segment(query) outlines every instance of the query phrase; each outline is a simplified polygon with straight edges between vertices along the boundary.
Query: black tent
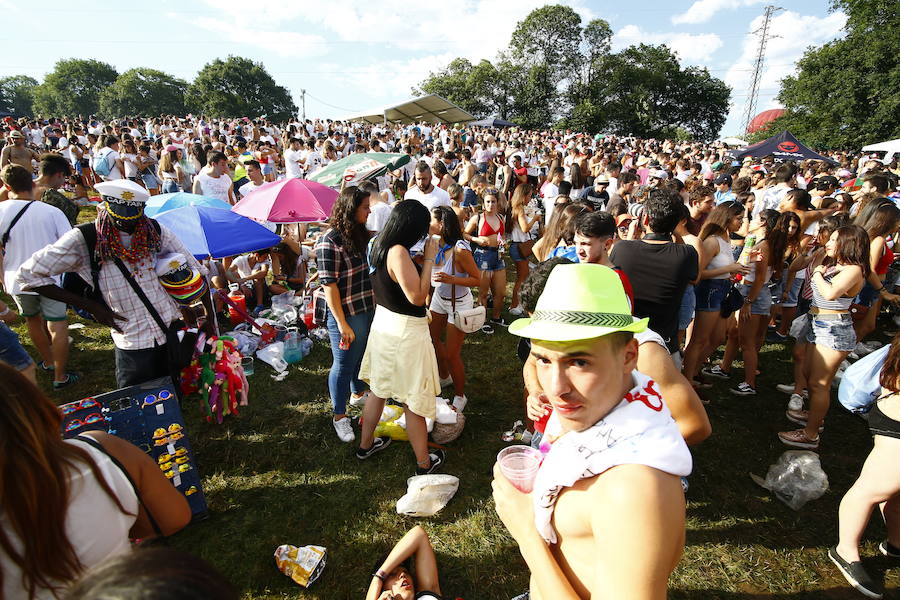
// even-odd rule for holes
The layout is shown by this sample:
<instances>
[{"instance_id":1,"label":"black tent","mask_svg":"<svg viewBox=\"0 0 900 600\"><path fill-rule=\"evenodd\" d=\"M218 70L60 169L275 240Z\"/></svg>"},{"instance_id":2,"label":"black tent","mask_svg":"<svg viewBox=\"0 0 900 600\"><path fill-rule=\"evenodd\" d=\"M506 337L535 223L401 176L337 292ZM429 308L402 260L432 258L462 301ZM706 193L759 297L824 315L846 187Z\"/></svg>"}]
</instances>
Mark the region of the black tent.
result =
<instances>
[{"instance_id":1,"label":"black tent","mask_svg":"<svg viewBox=\"0 0 900 600\"><path fill-rule=\"evenodd\" d=\"M757 158L772 155L779 161L821 160L834 164L838 163L813 151L807 147L788 131L783 132L758 143L742 148L734 150L729 153L735 160L740 161L747 156Z\"/></svg>"},{"instance_id":2,"label":"black tent","mask_svg":"<svg viewBox=\"0 0 900 600\"><path fill-rule=\"evenodd\" d=\"M517 125L507 120L499 118L487 118L468 123L468 125L474 126L489 127L497 128L500 127L513 127Z\"/></svg>"}]
</instances>

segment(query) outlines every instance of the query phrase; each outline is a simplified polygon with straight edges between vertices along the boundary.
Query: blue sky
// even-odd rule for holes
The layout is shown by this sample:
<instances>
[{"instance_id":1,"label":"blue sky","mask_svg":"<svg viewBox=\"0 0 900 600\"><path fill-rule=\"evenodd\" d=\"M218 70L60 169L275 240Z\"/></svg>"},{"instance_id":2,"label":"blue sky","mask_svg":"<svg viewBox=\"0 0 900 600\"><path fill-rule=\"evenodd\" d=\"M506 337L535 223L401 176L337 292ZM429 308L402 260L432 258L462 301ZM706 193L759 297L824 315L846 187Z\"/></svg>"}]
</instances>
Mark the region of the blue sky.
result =
<instances>
[{"instance_id":1,"label":"blue sky","mask_svg":"<svg viewBox=\"0 0 900 600\"><path fill-rule=\"evenodd\" d=\"M505 48L516 23L545 2L540 0L463 0L452 2L393 0L330 0L319 2L304 0L161 0L134 4L95 0L44 0L36 11L20 0L0 0L7 23L20 23L22 27L5 27L0 44L0 75L26 74L41 80L59 58L94 58L113 64L120 72L136 66L157 67L189 81L208 60L233 54L261 61L279 84L290 89L299 108L301 89L306 89L306 115L336 118L409 98L410 87L457 56L493 59L499 49ZM761 24L764 0L724 0L616 2L605 0L574 0L567 3L586 20L599 17L608 20L614 32L613 50L637 43L668 43L678 54L684 64L705 66L733 87L732 107L721 135L738 134L758 39L748 34ZM844 14L827 12L827 0L798 0L778 3L785 8L773 19L772 32L778 36L770 41L757 112L774 106L780 78L794 72L794 64L807 46L823 44L839 35L845 21Z\"/></svg>"}]
</instances>

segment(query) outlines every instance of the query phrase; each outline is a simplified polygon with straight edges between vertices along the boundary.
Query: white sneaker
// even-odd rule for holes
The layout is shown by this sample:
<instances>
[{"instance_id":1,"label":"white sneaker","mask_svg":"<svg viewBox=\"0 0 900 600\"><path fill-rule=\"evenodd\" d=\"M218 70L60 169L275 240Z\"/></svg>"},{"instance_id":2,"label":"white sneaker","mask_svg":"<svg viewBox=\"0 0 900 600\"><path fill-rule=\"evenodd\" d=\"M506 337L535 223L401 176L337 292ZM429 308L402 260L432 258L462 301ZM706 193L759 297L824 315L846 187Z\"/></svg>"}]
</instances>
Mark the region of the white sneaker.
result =
<instances>
[{"instance_id":1,"label":"white sneaker","mask_svg":"<svg viewBox=\"0 0 900 600\"><path fill-rule=\"evenodd\" d=\"M353 442L355 439L355 435L352 428L351 423L349 418L345 417L337 421L333 420L333 426L340 440L346 443Z\"/></svg>"},{"instance_id":2,"label":"white sneaker","mask_svg":"<svg viewBox=\"0 0 900 600\"><path fill-rule=\"evenodd\" d=\"M455 408L458 413L463 413L465 407L467 403L467 398L464 394L463 396L454 396L451 404Z\"/></svg>"},{"instance_id":3,"label":"white sneaker","mask_svg":"<svg viewBox=\"0 0 900 600\"><path fill-rule=\"evenodd\" d=\"M509 309L508 312L513 315L517 316L521 316L525 314L525 313L524 309L520 306L516 306Z\"/></svg>"},{"instance_id":4,"label":"white sneaker","mask_svg":"<svg viewBox=\"0 0 900 600\"><path fill-rule=\"evenodd\" d=\"M804 398L799 394L792 394L789 400L788 405L788 410L792 410L797 411L802 410Z\"/></svg>"},{"instance_id":5,"label":"white sneaker","mask_svg":"<svg viewBox=\"0 0 900 600\"><path fill-rule=\"evenodd\" d=\"M355 407L364 406L368 393L368 391L360 395L351 394L349 401L350 405Z\"/></svg>"}]
</instances>

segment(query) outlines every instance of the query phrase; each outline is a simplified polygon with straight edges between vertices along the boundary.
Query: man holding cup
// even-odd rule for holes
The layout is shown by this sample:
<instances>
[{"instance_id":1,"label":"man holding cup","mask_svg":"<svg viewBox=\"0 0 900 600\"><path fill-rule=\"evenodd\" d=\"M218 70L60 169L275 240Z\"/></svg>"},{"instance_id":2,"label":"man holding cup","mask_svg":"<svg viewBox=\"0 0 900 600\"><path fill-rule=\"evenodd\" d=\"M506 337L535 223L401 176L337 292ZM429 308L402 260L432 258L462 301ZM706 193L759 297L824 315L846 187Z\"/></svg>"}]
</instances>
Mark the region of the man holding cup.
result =
<instances>
[{"instance_id":1,"label":"man holding cup","mask_svg":"<svg viewBox=\"0 0 900 600\"><path fill-rule=\"evenodd\" d=\"M634 321L620 279L611 268L594 264L556 265L531 317L513 322L509 332L532 339L532 355L536 359L538 379L553 408L541 447L544 456L529 493L524 493L505 476L500 465L495 465L493 488L497 512L516 541L531 572L531 599L597 598L665 599L668 577L679 561L684 545L685 502L679 477L691 473L691 455L654 381L636 370L638 346L632 335L647 328L647 319Z\"/></svg>"}]
</instances>

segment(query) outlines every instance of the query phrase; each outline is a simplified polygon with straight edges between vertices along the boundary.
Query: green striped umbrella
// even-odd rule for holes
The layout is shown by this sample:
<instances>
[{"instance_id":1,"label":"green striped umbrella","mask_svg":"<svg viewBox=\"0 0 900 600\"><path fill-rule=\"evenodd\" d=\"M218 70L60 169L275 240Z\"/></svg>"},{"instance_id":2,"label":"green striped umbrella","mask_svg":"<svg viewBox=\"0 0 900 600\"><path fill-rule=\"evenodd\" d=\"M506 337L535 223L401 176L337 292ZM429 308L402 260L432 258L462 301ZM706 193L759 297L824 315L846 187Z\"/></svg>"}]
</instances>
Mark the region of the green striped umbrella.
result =
<instances>
[{"instance_id":1,"label":"green striped umbrella","mask_svg":"<svg viewBox=\"0 0 900 600\"><path fill-rule=\"evenodd\" d=\"M355 184L365 179L369 179L383 175L386 171L393 171L407 164L411 159L410 155L397 153L381 153L375 152L354 154L337 161L311 175L307 179L329 187L338 188L345 182L349 185Z\"/></svg>"}]
</instances>

